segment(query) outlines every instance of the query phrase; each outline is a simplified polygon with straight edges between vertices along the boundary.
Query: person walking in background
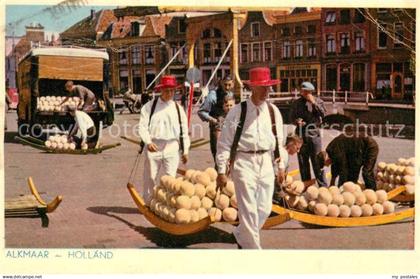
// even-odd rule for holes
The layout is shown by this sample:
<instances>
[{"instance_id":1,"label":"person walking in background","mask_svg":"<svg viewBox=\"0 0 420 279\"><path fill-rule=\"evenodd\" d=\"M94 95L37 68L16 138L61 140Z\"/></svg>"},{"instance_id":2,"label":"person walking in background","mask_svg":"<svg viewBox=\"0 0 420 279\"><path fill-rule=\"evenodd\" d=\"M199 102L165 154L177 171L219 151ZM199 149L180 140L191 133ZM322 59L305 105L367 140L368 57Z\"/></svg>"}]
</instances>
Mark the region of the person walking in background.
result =
<instances>
[{"instance_id":1,"label":"person walking in background","mask_svg":"<svg viewBox=\"0 0 420 279\"><path fill-rule=\"evenodd\" d=\"M225 119L229 111L233 108L235 104L235 100L233 96L227 96L224 98L224 102L223 107L224 113L217 118L217 124L215 125L216 141L218 141L220 137L221 131L225 121Z\"/></svg>"},{"instance_id":2,"label":"person walking in background","mask_svg":"<svg viewBox=\"0 0 420 279\"><path fill-rule=\"evenodd\" d=\"M324 171L318 166L318 162L316 159L317 154L322 150L322 141L320 131L320 126L326 111L323 101L319 98L313 95L315 88L310 82L303 82L300 90L301 97L293 102L291 106L290 118L292 123L296 125L296 134L303 139L303 144L298 154L298 162L302 181L306 181L311 180L310 161L311 161L314 174L317 182L319 186L327 186L327 183Z\"/></svg>"},{"instance_id":3,"label":"person walking in background","mask_svg":"<svg viewBox=\"0 0 420 279\"><path fill-rule=\"evenodd\" d=\"M223 80L220 86L215 90L210 91L206 98L200 107L198 111L198 115L202 121L209 122L210 138L210 142L211 152L216 163L217 139L217 132L216 127L218 123L218 118L224 114L223 104L224 106L224 100L226 96L235 97L232 91L233 87L233 82L229 76L226 76Z\"/></svg>"}]
</instances>

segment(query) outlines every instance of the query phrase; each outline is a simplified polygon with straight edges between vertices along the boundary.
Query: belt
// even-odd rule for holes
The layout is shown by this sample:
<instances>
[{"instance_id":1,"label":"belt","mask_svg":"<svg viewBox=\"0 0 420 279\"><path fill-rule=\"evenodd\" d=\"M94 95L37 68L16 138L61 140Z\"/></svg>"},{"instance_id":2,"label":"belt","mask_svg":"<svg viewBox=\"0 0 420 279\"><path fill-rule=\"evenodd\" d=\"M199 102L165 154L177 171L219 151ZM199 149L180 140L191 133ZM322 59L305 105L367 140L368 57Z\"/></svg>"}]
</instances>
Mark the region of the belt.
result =
<instances>
[{"instance_id":1,"label":"belt","mask_svg":"<svg viewBox=\"0 0 420 279\"><path fill-rule=\"evenodd\" d=\"M254 151L252 150L246 151L238 150L238 152L250 154L263 154L269 151L270 150L258 150Z\"/></svg>"}]
</instances>

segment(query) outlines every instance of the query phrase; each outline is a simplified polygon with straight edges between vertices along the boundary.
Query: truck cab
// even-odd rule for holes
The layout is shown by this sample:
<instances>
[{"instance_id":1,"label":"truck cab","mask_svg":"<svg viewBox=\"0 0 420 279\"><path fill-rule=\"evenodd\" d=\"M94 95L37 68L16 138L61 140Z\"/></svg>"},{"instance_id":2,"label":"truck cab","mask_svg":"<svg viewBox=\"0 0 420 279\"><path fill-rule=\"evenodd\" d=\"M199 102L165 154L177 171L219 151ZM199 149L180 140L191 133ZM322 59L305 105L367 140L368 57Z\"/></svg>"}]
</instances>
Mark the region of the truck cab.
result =
<instances>
[{"instance_id":1,"label":"truck cab","mask_svg":"<svg viewBox=\"0 0 420 279\"><path fill-rule=\"evenodd\" d=\"M98 128L101 121L104 127L112 125L114 118L113 107L109 97L108 87L109 71L109 59L108 54L104 51L88 49L55 47L47 47L45 48L34 48L19 61L17 78L19 94L18 115L18 121L19 133L25 134L28 133L36 137L40 137L40 130L56 125L61 130L67 130L74 122L73 118L66 112L64 107L60 108L56 102L55 107L45 106L40 105L41 100L59 100L70 95L65 89L65 83L70 80L75 84L79 84L84 86L91 90L95 95L99 107L93 111L87 112Z\"/></svg>"}]
</instances>

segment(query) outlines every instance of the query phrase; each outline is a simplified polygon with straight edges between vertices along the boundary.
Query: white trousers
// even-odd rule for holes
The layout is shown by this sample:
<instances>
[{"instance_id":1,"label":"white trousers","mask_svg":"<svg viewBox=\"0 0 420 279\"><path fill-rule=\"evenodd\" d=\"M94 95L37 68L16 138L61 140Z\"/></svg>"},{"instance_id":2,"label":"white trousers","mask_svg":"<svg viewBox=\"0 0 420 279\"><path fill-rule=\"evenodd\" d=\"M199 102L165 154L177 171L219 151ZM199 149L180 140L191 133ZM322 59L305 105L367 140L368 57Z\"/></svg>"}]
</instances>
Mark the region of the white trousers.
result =
<instances>
[{"instance_id":1,"label":"white trousers","mask_svg":"<svg viewBox=\"0 0 420 279\"><path fill-rule=\"evenodd\" d=\"M239 225L233 233L239 245L246 249L261 249L260 240L260 230L271 213L272 205L272 199L274 188L274 172L271 153L267 152L263 154L250 154L238 152L236 158L232 172L232 179L235 185L235 189L238 207Z\"/></svg>"},{"instance_id":2,"label":"white trousers","mask_svg":"<svg viewBox=\"0 0 420 279\"><path fill-rule=\"evenodd\" d=\"M153 194L153 187L159 184L160 176L165 175L169 175L175 177L177 170L179 162L179 145L177 141L172 141L152 140L158 147L158 152L150 152L147 150L147 146L145 146L146 156L143 179L144 177L143 194L144 201L148 204L152 198Z\"/></svg>"}]
</instances>

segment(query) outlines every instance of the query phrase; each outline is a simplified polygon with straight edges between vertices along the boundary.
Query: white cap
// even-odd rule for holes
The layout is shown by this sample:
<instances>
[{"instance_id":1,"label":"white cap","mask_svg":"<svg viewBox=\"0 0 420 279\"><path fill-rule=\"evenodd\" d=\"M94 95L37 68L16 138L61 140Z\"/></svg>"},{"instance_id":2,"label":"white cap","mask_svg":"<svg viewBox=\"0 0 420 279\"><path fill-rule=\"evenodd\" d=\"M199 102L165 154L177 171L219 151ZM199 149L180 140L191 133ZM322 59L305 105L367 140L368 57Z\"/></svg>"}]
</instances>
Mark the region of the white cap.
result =
<instances>
[{"instance_id":1,"label":"white cap","mask_svg":"<svg viewBox=\"0 0 420 279\"><path fill-rule=\"evenodd\" d=\"M301 85L301 89L304 90L311 91L315 91L315 88L312 83L308 82L303 82Z\"/></svg>"}]
</instances>

